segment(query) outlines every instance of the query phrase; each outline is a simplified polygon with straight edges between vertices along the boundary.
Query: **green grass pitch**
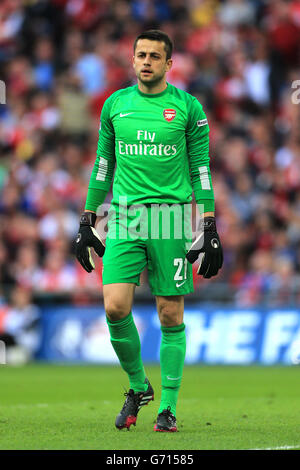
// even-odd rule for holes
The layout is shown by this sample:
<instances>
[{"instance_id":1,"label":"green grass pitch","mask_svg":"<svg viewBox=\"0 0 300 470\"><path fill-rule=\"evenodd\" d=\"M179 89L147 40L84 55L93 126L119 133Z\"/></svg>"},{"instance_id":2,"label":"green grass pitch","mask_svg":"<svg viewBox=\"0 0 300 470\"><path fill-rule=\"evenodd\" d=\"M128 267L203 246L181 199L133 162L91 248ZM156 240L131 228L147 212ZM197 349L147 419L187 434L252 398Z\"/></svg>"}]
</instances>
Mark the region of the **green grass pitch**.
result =
<instances>
[{"instance_id":1,"label":"green grass pitch","mask_svg":"<svg viewBox=\"0 0 300 470\"><path fill-rule=\"evenodd\" d=\"M155 390L155 401L140 410L136 427L132 426L130 432L126 430L119 431L114 426L115 415L122 409L124 388L129 386L124 372L117 366L111 367L93 365L83 366L33 364L24 367L0 366L0 449L41 449L148 450L165 450L278 449L300 449L300 369L296 366L280 367L200 366L186 366L177 411L178 433L154 433L153 427L159 405L160 393L160 371L158 366L146 366L146 372Z\"/></svg>"}]
</instances>

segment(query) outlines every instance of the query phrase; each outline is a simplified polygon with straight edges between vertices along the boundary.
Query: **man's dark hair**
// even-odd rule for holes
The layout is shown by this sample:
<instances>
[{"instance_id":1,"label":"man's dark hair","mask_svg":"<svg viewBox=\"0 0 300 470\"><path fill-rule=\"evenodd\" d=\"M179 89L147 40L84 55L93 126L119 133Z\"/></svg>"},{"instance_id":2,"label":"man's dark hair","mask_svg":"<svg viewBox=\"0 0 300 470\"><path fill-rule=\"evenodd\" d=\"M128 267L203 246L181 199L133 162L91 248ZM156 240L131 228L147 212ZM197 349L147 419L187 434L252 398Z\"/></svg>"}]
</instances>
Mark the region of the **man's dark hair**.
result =
<instances>
[{"instance_id":1,"label":"man's dark hair","mask_svg":"<svg viewBox=\"0 0 300 470\"><path fill-rule=\"evenodd\" d=\"M143 39L150 39L148 40L163 42L166 53L166 58L167 60L171 58L173 49L173 44L171 40L167 34L159 30L148 30L138 35L134 43L134 53L135 51L138 40Z\"/></svg>"}]
</instances>

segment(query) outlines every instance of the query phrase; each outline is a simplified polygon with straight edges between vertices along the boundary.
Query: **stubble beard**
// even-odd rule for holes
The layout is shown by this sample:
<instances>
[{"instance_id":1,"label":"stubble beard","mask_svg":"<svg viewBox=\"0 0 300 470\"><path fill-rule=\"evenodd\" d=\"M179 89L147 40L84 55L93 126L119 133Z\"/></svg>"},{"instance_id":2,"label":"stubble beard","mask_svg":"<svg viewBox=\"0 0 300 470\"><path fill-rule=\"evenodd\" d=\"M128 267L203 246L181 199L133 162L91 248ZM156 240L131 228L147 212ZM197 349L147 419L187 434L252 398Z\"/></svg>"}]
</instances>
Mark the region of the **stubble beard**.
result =
<instances>
[{"instance_id":1,"label":"stubble beard","mask_svg":"<svg viewBox=\"0 0 300 470\"><path fill-rule=\"evenodd\" d=\"M154 77L152 76L147 78L151 78L149 79L143 79L141 75L142 75L141 72L137 75L138 80L145 86L149 88L152 88L156 86L161 82L165 79L164 78L165 74L164 74Z\"/></svg>"}]
</instances>

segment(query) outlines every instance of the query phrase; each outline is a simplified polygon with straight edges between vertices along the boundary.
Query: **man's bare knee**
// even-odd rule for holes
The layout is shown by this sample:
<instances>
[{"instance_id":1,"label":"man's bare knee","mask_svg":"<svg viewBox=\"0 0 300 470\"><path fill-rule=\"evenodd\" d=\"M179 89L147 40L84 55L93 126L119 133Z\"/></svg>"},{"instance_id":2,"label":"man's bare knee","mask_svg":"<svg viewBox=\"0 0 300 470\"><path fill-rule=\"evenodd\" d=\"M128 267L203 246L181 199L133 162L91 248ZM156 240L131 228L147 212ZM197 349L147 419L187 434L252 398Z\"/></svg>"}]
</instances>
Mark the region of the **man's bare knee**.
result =
<instances>
[{"instance_id":1,"label":"man's bare knee","mask_svg":"<svg viewBox=\"0 0 300 470\"><path fill-rule=\"evenodd\" d=\"M121 319L126 317L130 312L130 310L127 306L122 303L115 300L110 300L112 301L108 301L105 305L105 309L107 317L112 321L117 321Z\"/></svg>"},{"instance_id":2,"label":"man's bare knee","mask_svg":"<svg viewBox=\"0 0 300 470\"><path fill-rule=\"evenodd\" d=\"M181 324L183 320L182 315L180 310L178 310L178 306L169 304L161 303L158 309L158 313L160 320L162 326L170 327L173 326L177 326Z\"/></svg>"},{"instance_id":3,"label":"man's bare knee","mask_svg":"<svg viewBox=\"0 0 300 470\"><path fill-rule=\"evenodd\" d=\"M166 309L162 309L160 315L159 314L160 321L162 326L176 326L176 316L175 319L173 313Z\"/></svg>"},{"instance_id":4,"label":"man's bare knee","mask_svg":"<svg viewBox=\"0 0 300 470\"><path fill-rule=\"evenodd\" d=\"M117 321L126 317L130 313L132 305L134 289L134 286L127 284L116 284L112 285L107 285L103 286L104 306L106 313L107 317L112 321Z\"/></svg>"}]
</instances>

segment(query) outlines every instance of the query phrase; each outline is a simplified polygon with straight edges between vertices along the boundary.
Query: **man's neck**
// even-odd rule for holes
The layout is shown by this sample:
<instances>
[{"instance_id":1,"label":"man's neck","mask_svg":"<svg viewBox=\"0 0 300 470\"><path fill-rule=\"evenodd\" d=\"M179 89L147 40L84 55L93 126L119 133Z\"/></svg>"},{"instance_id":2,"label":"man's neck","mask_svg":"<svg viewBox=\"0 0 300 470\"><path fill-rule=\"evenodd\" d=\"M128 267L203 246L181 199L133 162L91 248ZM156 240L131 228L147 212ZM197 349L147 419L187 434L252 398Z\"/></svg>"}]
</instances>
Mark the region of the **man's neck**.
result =
<instances>
[{"instance_id":1,"label":"man's neck","mask_svg":"<svg viewBox=\"0 0 300 470\"><path fill-rule=\"evenodd\" d=\"M167 87L167 83L168 82L164 81L153 86L145 84L138 80L138 87L141 92L147 94L157 94L163 92Z\"/></svg>"}]
</instances>

